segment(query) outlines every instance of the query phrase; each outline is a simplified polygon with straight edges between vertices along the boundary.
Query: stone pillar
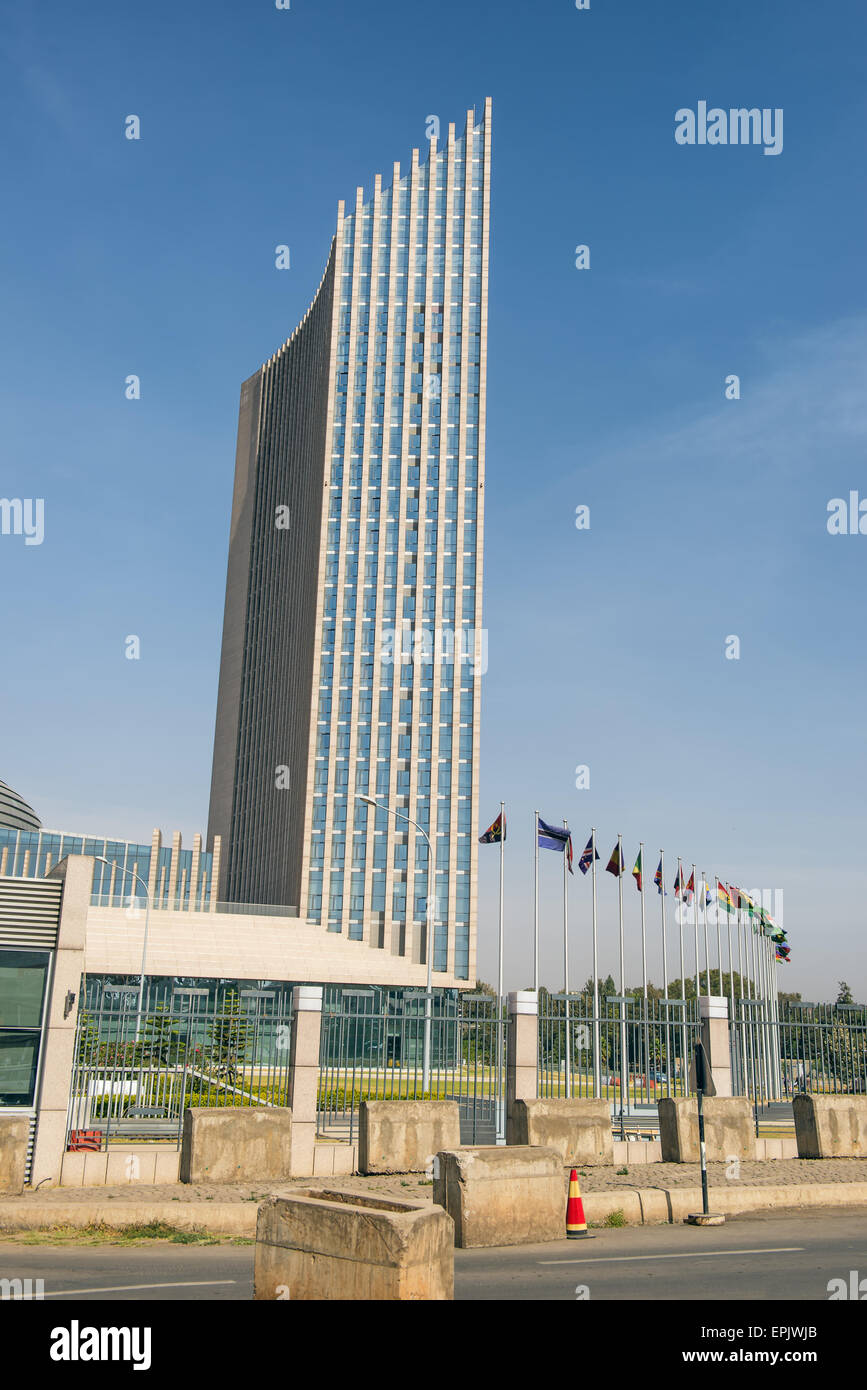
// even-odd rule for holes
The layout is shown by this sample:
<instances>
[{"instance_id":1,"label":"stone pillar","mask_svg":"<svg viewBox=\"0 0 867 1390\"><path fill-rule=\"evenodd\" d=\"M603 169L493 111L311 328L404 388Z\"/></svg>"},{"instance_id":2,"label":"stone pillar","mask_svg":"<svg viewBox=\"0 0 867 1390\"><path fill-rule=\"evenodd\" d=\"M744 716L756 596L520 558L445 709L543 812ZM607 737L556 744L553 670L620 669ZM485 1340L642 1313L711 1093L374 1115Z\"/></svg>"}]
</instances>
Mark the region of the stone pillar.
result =
<instances>
[{"instance_id":1,"label":"stone pillar","mask_svg":"<svg viewBox=\"0 0 867 1390\"><path fill-rule=\"evenodd\" d=\"M728 1016L728 998L716 996L699 996L699 1010L701 1022L701 1039L710 1065L717 1096L722 1097L732 1097L731 1051Z\"/></svg>"},{"instance_id":2,"label":"stone pillar","mask_svg":"<svg viewBox=\"0 0 867 1390\"><path fill-rule=\"evenodd\" d=\"M538 996L534 990L509 992L508 999L509 1023L508 1030L506 1092L506 1143L511 1144L519 1142L513 1103L518 1100L535 1099L537 1092L538 1042Z\"/></svg>"},{"instance_id":3,"label":"stone pillar","mask_svg":"<svg viewBox=\"0 0 867 1390\"><path fill-rule=\"evenodd\" d=\"M80 1001L79 997L85 958L86 922L92 890L94 859L88 856L74 856L61 861L47 876L64 878L56 952L47 1010L47 1026L43 1036L40 1079L37 1097L37 1120L30 1186L59 1184L66 1143L68 1109L74 1063L76 1028Z\"/></svg>"},{"instance_id":4,"label":"stone pillar","mask_svg":"<svg viewBox=\"0 0 867 1390\"><path fill-rule=\"evenodd\" d=\"M293 1176L312 1176L315 1140L323 991L322 986L300 985L293 988L293 1010L287 1104L292 1110L292 1133L291 1160Z\"/></svg>"}]
</instances>

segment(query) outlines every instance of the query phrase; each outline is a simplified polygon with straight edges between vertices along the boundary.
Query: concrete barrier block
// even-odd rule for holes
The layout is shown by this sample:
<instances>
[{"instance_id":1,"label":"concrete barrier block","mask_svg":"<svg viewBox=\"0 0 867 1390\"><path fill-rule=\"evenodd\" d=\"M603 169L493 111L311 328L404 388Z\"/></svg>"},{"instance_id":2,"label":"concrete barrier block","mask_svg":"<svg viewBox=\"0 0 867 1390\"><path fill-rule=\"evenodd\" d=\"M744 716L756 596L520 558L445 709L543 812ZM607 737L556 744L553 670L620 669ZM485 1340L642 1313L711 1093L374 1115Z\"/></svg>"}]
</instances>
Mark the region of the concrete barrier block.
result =
<instances>
[{"instance_id":1,"label":"concrete barrier block","mask_svg":"<svg viewBox=\"0 0 867 1390\"><path fill-rule=\"evenodd\" d=\"M364 1174L383 1173L425 1172L430 1168L433 1156L442 1150L455 1148L460 1145L460 1119L458 1103L454 1101L362 1101L359 1109L358 1154L359 1171Z\"/></svg>"},{"instance_id":2,"label":"concrete barrier block","mask_svg":"<svg viewBox=\"0 0 867 1390\"><path fill-rule=\"evenodd\" d=\"M0 1192L9 1195L17 1195L23 1192L30 1121L28 1116L8 1115L0 1115Z\"/></svg>"},{"instance_id":3,"label":"concrete barrier block","mask_svg":"<svg viewBox=\"0 0 867 1390\"><path fill-rule=\"evenodd\" d=\"M544 1242L563 1238L565 1234L566 1182L560 1154L555 1150L532 1146L472 1147L438 1153L434 1169L433 1200L454 1219L456 1245L462 1248Z\"/></svg>"},{"instance_id":4,"label":"concrete barrier block","mask_svg":"<svg viewBox=\"0 0 867 1390\"><path fill-rule=\"evenodd\" d=\"M794 1096L793 1106L798 1157L803 1158L863 1157L867 1154L867 1097L845 1095L829 1096L799 1095Z\"/></svg>"},{"instance_id":5,"label":"concrete barrier block","mask_svg":"<svg viewBox=\"0 0 867 1390\"><path fill-rule=\"evenodd\" d=\"M254 1295L256 1300L425 1301L452 1300L454 1291L454 1231L452 1221L440 1207L310 1186L284 1198L274 1198L259 1207L255 1248Z\"/></svg>"},{"instance_id":6,"label":"concrete barrier block","mask_svg":"<svg viewBox=\"0 0 867 1390\"><path fill-rule=\"evenodd\" d=\"M187 1183L204 1182L222 1183L268 1179L287 1179L291 1173L292 1143L292 1111L287 1107L236 1107L232 1108L191 1108L184 1112L179 1181Z\"/></svg>"},{"instance_id":7,"label":"concrete barrier block","mask_svg":"<svg viewBox=\"0 0 867 1390\"><path fill-rule=\"evenodd\" d=\"M726 1160L733 1157L750 1161L756 1157L756 1141L753 1110L748 1098L716 1096L704 1098L705 1135L708 1160ZM700 1161L697 1099L691 1098L662 1098L658 1105L662 1162L685 1163Z\"/></svg>"},{"instance_id":8,"label":"concrete barrier block","mask_svg":"<svg viewBox=\"0 0 867 1390\"><path fill-rule=\"evenodd\" d=\"M614 1156L610 1111L607 1101L587 1099L516 1099L510 1107L507 1140L508 1144L550 1148L558 1152L564 1165L577 1166L612 1163Z\"/></svg>"}]
</instances>

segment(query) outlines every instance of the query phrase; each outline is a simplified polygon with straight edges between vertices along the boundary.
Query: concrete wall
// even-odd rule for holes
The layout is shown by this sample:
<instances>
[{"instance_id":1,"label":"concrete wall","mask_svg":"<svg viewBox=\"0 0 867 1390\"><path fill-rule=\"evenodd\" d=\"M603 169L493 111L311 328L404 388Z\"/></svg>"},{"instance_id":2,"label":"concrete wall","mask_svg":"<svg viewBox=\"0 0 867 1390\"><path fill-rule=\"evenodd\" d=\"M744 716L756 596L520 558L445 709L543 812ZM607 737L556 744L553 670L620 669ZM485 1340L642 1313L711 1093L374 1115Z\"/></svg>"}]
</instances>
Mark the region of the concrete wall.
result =
<instances>
[{"instance_id":1,"label":"concrete wall","mask_svg":"<svg viewBox=\"0 0 867 1390\"><path fill-rule=\"evenodd\" d=\"M734 1157L746 1160L756 1158L755 1126L752 1105L745 1097L706 1097L703 1102L707 1156L709 1160L723 1160ZM662 1098L658 1105L662 1158L663 1162L698 1162L700 1157L697 1100L693 1098Z\"/></svg>"},{"instance_id":2,"label":"concrete wall","mask_svg":"<svg viewBox=\"0 0 867 1390\"><path fill-rule=\"evenodd\" d=\"M608 1101L584 1099L515 1099L512 1103L508 1143L550 1148L557 1151L564 1165L606 1164L613 1162L613 1142Z\"/></svg>"},{"instance_id":3,"label":"concrete wall","mask_svg":"<svg viewBox=\"0 0 867 1390\"><path fill-rule=\"evenodd\" d=\"M526 1146L509 1147L471 1147L438 1154L434 1171L433 1199L455 1220L455 1245L462 1248L537 1243L565 1238L566 1181L559 1153L551 1149Z\"/></svg>"},{"instance_id":4,"label":"concrete wall","mask_svg":"<svg viewBox=\"0 0 867 1390\"><path fill-rule=\"evenodd\" d=\"M292 1130L292 1113L290 1109L277 1107L239 1107L235 1108L193 1108L185 1110L180 1163L180 1181L188 1183L202 1182L225 1183L269 1179L287 1180L291 1174Z\"/></svg>"},{"instance_id":5,"label":"concrete wall","mask_svg":"<svg viewBox=\"0 0 867 1390\"><path fill-rule=\"evenodd\" d=\"M457 1101L361 1101L359 1113L359 1168L361 1173L425 1172L432 1167L434 1156L441 1150L460 1147L460 1116Z\"/></svg>"},{"instance_id":6,"label":"concrete wall","mask_svg":"<svg viewBox=\"0 0 867 1390\"><path fill-rule=\"evenodd\" d=\"M275 1198L259 1207L255 1256L254 1295L257 1300L428 1301L453 1299L454 1242L452 1221L439 1207L309 1187L287 1198Z\"/></svg>"},{"instance_id":7,"label":"concrete wall","mask_svg":"<svg viewBox=\"0 0 867 1390\"><path fill-rule=\"evenodd\" d=\"M0 1194L17 1195L23 1191L30 1121L28 1116L0 1115Z\"/></svg>"},{"instance_id":8,"label":"concrete wall","mask_svg":"<svg viewBox=\"0 0 867 1390\"><path fill-rule=\"evenodd\" d=\"M867 1157L867 1097L795 1095L793 1106L798 1154L800 1158Z\"/></svg>"},{"instance_id":9,"label":"concrete wall","mask_svg":"<svg viewBox=\"0 0 867 1390\"><path fill-rule=\"evenodd\" d=\"M372 951L367 943L349 939L301 918L205 911L151 911L149 915L147 955L148 974L254 980L287 980L295 982L388 985L425 987L426 966L384 951ZM136 974L140 973L145 913L130 917L123 908L88 906L86 971L92 974ZM449 972L435 974L435 987L468 986Z\"/></svg>"},{"instance_id":10,"label":"concrete wall","mask_svg":"<svg viewBox=\"0 0 867 1390\"><path fill-rule=\"evenodd\" d=\"M40 1079L37 1097L37 1123L30 1181L32 1187L59 1185L66 1142L69 1099L74 1061L76 1028L85 948L87 915L90 903L94 862L91 857L75 856L64 860L53 868L47 877L62 879L63 884L57 942L50 996L47 1005L47 1026L43 1036Z\"/></svg>"},{"instance_id":11,"label":"concrete wall","mask_svg":"<svg viewBox=\"0 0 867 1390\"><path fill-rule=\"evenodd\" d=\"M729 1005L726 996L699 996L699 1008L702 1040L711 1070L717 1097L732 1097L731 1048L729 1030Z\"/></svg>"}]
</instances>

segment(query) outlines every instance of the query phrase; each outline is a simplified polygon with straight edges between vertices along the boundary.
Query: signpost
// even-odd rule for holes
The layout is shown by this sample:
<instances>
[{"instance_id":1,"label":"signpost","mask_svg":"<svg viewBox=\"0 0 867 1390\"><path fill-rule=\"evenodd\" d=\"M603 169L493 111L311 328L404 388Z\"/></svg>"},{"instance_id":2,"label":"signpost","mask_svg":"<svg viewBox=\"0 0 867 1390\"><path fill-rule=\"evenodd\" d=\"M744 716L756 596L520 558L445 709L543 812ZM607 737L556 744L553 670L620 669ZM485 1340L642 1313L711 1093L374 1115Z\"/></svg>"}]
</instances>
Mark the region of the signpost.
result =
<instances>
[{"instance_id":1,"label":"signpost","mask_svg":"<svg viewBox=\"0 0 867 1390\"><path fill-rule=\"evenodd\" d=\"M703 1226L724 1224L724 1215L709 1212L706 1146L704 1122L703 1101L705 1095L712 1096L716 1095L716 1090L707 1056L703 1045L700 1041L695 1044L695 1051L689 1074L690 1088L696 1092L697 1098L702 1194L702 1213L690 1214L686 1219L688 1224Z\"/></svg>"}]
</instances>

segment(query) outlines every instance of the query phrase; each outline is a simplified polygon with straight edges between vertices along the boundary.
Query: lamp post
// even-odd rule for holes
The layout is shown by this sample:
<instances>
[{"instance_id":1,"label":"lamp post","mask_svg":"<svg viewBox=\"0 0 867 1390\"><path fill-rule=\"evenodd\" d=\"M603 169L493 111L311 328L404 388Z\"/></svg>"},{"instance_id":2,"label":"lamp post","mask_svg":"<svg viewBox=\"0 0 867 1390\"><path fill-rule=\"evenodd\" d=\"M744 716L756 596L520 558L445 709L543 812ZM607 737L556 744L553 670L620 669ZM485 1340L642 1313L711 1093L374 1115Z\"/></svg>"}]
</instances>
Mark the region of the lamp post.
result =
<instances>
[{"instance_id":1,"label":"lamp post","mask_svg":"<svg viewBox=\"0 0 867 1390\"><path fill-rule=\"evenodd\" d=\"M403 819L414 826L424 838L428 849L427 899L428 907L428 939L426 945L427 980L425 998L423 1057L423 1076L422 1083L423 1093L428 1092L430 1087L431 1053L432 962L434 937L436 922L436 895L433 896L434 912L430 911L431 897L431 877L433 865L431 841L429 835L420 824L401 811L394 809L370 796L356 793L356 799L383 810L392 815Z\"/></svg>"},{"instance_id":2,"label":"lamp post","mask_svg":"<svg viewBox=\"0 0 867 1390\"><path fill-rule=\"evenodd\" d=\"M92 856L97 860L107 865L111 868L120 868L121 872L129 874L141 884L144 889L146 902L146 909L143 941L138 1006L139 1025L140 1024L143 1007L143 1003L149 916L150 898L148 887L137 873L132 870L102 856Z\"/></svg>"}]
</instances>

